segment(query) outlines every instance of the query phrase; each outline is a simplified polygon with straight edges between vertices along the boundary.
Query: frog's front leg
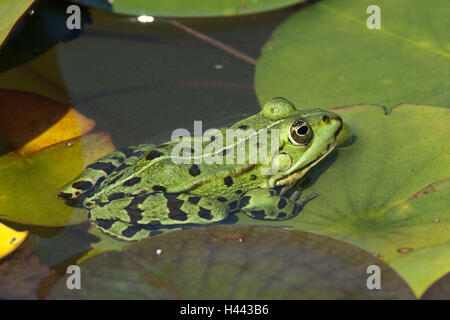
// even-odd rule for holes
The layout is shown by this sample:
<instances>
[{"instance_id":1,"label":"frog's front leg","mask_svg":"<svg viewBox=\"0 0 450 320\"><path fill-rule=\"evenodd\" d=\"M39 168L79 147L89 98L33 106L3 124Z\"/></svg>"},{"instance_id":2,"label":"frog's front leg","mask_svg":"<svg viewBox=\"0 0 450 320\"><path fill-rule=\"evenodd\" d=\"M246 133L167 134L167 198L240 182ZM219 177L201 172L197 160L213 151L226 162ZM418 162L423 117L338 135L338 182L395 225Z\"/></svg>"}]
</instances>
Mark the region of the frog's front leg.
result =
<instances>
[{"instance_id":1,"label":"frog's front leg","mask_svg":"<svg viewBox=\"0 0 450 320\"><path fill-rule=\"evenodd\" d=\"M200 225L209 224L224 220L228 215L228 208L224 203L217 200L201 196L184 193L173 193L161 191L135 195L130 197L113 200L104 205L93 207L90 211L90 220L92 221L104 231L120 239L130 241L142 239L154 234L160 233L172 229L178 229L194 225Z\"/></svg>"},{"instance_id":2,"label":"frog's front leg","mask_svg":"<svg viewBox=\"0 0 450 320\"><path fill-rule=\"evenodd\" d=\"M80 175L61 189L58 195L61 199L70 200L77 199L82 195L92 190L108 177L116 175L125 168L132 165L149 149L153 147L153 145L147 144L145 145L140 145L128 147L111 153L102 158L99 159L92 164L86 167Z\"/></svg>"},{"instance_id":3,"label":"frog's front leg","mask_svg":"<svg viewBox=\"0 0 450 320\"><path fill-rule=\"evenodd\" d=\"M270 189L265 189L259 188L248 191L239 201L239 208L246 214L251 217L256 219L275 220L283 220L291 218L299 213L304 204L318 195L316 194L312 194L302 198L300 196L302 192L285 187L284 188Z\"/></svg>"}]
</instances>

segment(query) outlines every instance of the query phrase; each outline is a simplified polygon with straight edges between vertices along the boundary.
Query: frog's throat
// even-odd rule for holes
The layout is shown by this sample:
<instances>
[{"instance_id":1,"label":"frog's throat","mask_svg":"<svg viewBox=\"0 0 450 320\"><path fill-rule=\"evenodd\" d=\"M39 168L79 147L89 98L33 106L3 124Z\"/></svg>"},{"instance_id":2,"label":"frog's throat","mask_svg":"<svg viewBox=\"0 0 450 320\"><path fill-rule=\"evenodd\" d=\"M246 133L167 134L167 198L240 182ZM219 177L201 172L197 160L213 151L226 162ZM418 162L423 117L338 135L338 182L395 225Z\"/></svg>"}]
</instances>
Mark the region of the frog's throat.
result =
<instances>
[{"instance_id":1,"label":"frog's throat","mask_svg":"<svg viewBox=\"0 0 450 320\"><path fill-rule=\"evenodd\" d=\"M310 162L296 171L287 176L275 181L274 186L281 186L297 181L308 172L310 168L314 166L324 158L332 151L333 151L336 146L336 144L332 144L330 148L328 148L326 152L321 155L320 155L314 160ZM270 183L268 184L274 184L272 183L274 182Z\"/></svg>"}]
</instances>

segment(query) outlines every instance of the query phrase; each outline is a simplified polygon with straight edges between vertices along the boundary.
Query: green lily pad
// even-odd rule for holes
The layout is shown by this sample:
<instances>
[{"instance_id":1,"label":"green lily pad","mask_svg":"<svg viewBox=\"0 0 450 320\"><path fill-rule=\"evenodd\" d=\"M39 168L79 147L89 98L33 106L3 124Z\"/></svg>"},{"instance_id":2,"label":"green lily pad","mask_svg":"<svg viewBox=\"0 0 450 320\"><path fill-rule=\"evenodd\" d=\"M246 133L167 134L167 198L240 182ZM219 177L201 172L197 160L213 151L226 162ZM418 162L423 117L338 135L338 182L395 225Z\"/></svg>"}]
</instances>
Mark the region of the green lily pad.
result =
<instances>
[{"instance_id":1,"label":"green lily pad","mask_svg":"<svg viewBox=\"0 0 450 320\"><path fill-rule=\"evenodd\" d=\"M25 0L21 1L11 0L0 0L0 49L18 22L33 4L37 0Z\"/></svg>"},{"instance_id":2,"label":"green lily pad","mask_svg":"<svg viewBox=\"0 0 450 320\"><path fill-rule=\"evenodd\" d=\"M443 277L437 281L426 291L422 297L422 299L431 300L445 299L449 300L450 298L450 272Z\"/></svg>"},{"instance_id":3,"label":"green lily pad","mask_svg":"<svg viewBox=\"0 0 450 320\"><path fill-rule=\"evenodd\" d=\"M323 107L327 108L335 106L367 103L384 105L389 107L402 103L449 106L450 96L449 84L450 72L450 19L448 19L448 0L429 1L415 0L379 1L327 0L305 7L282 24L274 33L264 47L256 68L255 87L259 100L263 102L275 96L282 96L287 98L300 108ZM366 28L366 21L370 15L366 13L368 6L374 4L379 5L381 12L381 30Z\"/></svg>"},{"instance_id":4,"label":"green lily pad","mask_svg":"<svg viewBox=\"0 0 450 320\"><path fill-rule=\"evenodd\" d=\"M319 197L309 202L298 215L292 219L278 222L258 222L243 215L239 217L241 224L264 224L289 226L295 229L321 234L353 244L370 252L390 264L403 276L418 296L434 281L450 270L450 255L441 253L450 243L450 146L447 141L450 134L450 112L449 108L412 105L401 105L393 108L391 114L386 115L383 107L371 105L356 105L335 109L351 127L355 135L354 143L341 148L311 170L312 184L304 193L318 193ZM411 255L408 263L399 263L406 255ZM426 264L427 268L413 267ZM442 245L440 250L430 248Z\"/></svg>"},{"instance_id":5,"label":"green lily pad","mask_svg":"<svg viewBox=\"0 0 450 320\"><path fill-rule=\"evenodd\" d=\"M420 293L427 290L422 296L423 298L432 287L428 288L435 280L449 271L450 251L450 242L445 242L442 244L438 244L425 247L421 249L412 251L397 258L390 262L390 264L394 269L398 270L400 274L407 282L411 282L413 288L416 292ZM450 292L446 297L450 299ZM416 270L421 270L420 274ZM448 191L446 196L449 197Z\"/></svg>"},{"instance_id":6,"label":"green lily pad","mask_svg":"<svg viewBox=\"0 0 450 320\"><path fill-rule=\"evenodd\" d=\"M225 16L249 14L282 8L297 3L303 2L307 0L261 0L257 1L253 0L217 0L213 1L207 0L198 0L193 2L182 0L155 0L151 1L143 0L115 0L111 1L105 0L75 0L74 3L79 3L83 5L124 14L139 15L166 16L175 17L202 17Z\"/></svg>"},{"instance_id":7,"label":"green lily pad","mask_svg":"<svg viewBox=\"0 0 450 320\"><path fill-rule=\"evenodd\" d=\"M65 276L56 284L49 296L50 299L228 299L343 299L357 298L372 299L415 298L402 279L387 265L364 251L334 240L308 233L261 227L223 226L209 226L171 232L135 243L122 251L110 251L95 256L78 264L83 272L82 290L67 290ZM367 269L368 265L379 265L384 282L381 290L368 290L367 285Z\"/></svg>"}]
</instances>

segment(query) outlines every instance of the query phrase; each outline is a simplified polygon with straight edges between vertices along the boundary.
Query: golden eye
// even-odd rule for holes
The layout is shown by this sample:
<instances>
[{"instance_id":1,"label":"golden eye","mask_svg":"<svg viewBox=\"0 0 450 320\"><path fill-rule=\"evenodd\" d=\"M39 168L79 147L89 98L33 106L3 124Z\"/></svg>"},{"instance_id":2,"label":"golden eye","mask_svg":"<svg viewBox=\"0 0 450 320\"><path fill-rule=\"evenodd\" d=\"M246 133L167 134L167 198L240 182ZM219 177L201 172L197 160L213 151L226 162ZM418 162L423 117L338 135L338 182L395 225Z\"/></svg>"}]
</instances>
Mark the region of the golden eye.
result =
<instances>
[{"instance_id":1,"label":"golden eye","mask_svg":"<svg viewBox=\"0 0 450 320\"><path fill-rule=\"evenodd\" d=\"M292 144L300 146L308 145L312 139L313 137L313 132L306 120L301 119L296 121L292 124L289 134L289 139Z\"/></svg>"}]
</instances>

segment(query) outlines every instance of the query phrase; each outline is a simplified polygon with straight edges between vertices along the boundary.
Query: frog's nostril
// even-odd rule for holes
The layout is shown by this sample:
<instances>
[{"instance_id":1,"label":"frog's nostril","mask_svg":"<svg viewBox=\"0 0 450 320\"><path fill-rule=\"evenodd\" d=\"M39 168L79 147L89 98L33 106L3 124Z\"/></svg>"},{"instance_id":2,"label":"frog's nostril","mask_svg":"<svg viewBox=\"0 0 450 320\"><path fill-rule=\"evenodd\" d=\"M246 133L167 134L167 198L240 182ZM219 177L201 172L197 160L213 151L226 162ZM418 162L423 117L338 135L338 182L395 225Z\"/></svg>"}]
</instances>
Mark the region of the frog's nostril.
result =
<instances>
[{"instance_id":1,"label":"frog's nostril","mask_svg":"<svg viewBox=\"0 0 450 320\"><path fill-rule=\"evenodd\" d=\"M330 119L331 118L327 115L325 115L322 117L322 121L326 123L328 123Z\"/></svg>"}]
</instances>

